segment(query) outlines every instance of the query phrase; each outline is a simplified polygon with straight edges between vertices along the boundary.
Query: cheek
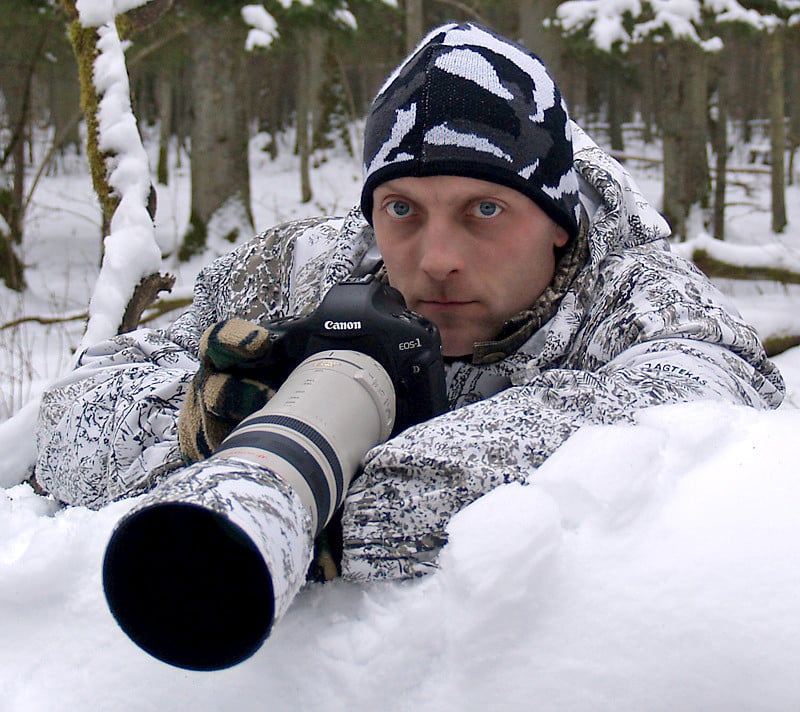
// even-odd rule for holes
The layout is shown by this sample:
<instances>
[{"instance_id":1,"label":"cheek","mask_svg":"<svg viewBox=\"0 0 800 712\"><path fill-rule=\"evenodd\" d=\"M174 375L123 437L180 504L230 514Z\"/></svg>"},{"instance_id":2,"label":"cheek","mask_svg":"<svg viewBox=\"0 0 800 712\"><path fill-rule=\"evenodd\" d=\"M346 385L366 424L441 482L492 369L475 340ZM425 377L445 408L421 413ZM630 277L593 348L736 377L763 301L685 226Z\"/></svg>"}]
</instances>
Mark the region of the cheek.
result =
<instances>
[{"instance_id":1,"label":"cheek","mask_svg":"<svg viewBox=\"0 0 800 712\"><path fill-rule=\"evenodd\" d=\"M507 250L502 258L494 264L498 265L497 274L502 276L499 280L501 288L505 290L509 300L521 308L526 308L539 297L550 283L553 277L555 269L555 257L553 246L549 244L543 244L532 248L528 245L525 249L517 250Z\"/></svg>"},{"instance_id":2,"label":"cheek","mask_svg":"<svg viewBox=\"0 0 800 712\"><path fill-rule=\"evenodd\" d=\"M399 275L413 269L414 257L413 246L410 241L394 239L388 237L378 238L376 235L376 241L386 268L390 275L394 274Z\"/></svg>"},{"instance_id":3,"label":"cheek","mask_svg":"<svg viewBox=\"0 0 800 712\"><path fill-rule=\"evenodd\" d=\"M400 255L396 245L382 243L378 240L378 245L387 275L391 285L405 294L408 284L408 276L409 270L404 259Z\"/></svg>"}]
</instances>

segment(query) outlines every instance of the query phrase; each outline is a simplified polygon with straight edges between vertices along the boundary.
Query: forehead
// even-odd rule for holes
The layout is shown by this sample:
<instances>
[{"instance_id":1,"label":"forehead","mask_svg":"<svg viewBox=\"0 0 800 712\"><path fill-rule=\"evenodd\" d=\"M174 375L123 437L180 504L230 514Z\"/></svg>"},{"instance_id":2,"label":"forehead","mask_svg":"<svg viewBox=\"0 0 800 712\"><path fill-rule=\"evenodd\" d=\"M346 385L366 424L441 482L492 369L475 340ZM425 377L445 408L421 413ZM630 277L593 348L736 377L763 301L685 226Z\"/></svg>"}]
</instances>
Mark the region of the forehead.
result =
<instances>
[{"instance_id":1,"label":"forehead","mask_svg":"<svg viewBox=\"0 0 800 712\"><path fill-rule=\"evenodd\" d=\"M376 187L374 192L375 196L400 195L422 202L454 201L493 198L534 204L532 200L521 192L500 184L470 177L441 175L442 176L410 177L401 177L386 182Z\"/></svg>"}]
</instances>

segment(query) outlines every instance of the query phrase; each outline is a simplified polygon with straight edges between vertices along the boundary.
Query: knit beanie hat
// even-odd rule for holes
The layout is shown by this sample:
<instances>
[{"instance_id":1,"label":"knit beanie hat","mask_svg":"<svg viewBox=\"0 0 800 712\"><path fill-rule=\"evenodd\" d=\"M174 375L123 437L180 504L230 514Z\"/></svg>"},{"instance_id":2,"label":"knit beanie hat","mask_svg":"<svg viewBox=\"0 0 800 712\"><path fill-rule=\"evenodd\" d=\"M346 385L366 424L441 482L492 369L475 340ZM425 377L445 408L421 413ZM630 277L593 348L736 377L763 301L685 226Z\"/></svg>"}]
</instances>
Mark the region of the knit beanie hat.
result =
<instances>
[{"instance_id":1,"label":"knit beanie hat","mask_svg":"<svg viewBox=\"0 0 800 712\"><path fill-rule=\"evenodd\" d=\"M398 69L387 80L374 101L366 123L364 143L364 183L360 205L365 218L372 223L373 190L382 183L399 177L445 175L466 176L505 185L528 196L573 238L578 233L578 178L574 169L571 133L568 113L557 86L540 59L523 48L476 24L447 25L432 31Z\"/></svg>"}]
</instances>

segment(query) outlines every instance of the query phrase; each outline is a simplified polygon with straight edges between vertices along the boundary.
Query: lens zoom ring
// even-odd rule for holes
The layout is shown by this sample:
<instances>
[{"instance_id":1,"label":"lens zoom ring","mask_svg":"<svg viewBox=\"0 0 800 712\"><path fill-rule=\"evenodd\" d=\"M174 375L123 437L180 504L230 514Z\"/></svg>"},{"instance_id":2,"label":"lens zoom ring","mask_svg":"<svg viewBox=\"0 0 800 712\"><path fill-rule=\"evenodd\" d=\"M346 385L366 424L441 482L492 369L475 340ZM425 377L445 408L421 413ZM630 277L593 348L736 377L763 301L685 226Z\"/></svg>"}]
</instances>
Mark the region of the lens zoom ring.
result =
<instances>
[{"instance_id":1,"label":"lens zoom ring","mask_svg":"<svg viewBox=\"0 0 800 712\"><path fill-rule=\"evenodd\" d=\"M323 494L318 492L319 488L314 486L314 480L318 479L316 473L306 473L305 469L300 468L301 462L294 462L297 458L297 452L293 458L289 457L285 447L280 447L276 450L271 447L272 451L290 460L304 476L315 495L320 513L327 512L330 505L331 495L335 498L337 507L343 493L344 485L342 469L338 457L328 441L321 433L306 423L290 416L278 415L264 415L247 421L248 434L255 436L247 442L249 446L258 447L258 436L249 429L260 424L276 425L298 433L305 437L319 449L329 464L336 484L336 493L331 493L327 491ZM236 446L242 444L235 432L224 444L223 448ZM323 477L323 481L327 490L327 480ZM323 475L320 469L319 475Z\"/></svg>"}]
</instances>

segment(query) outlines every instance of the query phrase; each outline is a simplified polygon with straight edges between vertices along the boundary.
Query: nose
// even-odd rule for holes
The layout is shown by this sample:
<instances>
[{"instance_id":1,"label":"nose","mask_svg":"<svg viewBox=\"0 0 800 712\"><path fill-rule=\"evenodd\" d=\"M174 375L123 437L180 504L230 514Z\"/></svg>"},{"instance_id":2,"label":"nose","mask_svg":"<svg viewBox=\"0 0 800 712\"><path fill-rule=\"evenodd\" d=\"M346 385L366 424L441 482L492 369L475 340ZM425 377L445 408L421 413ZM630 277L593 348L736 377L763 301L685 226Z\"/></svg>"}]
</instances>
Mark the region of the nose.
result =
<instances>
[{"instance_id":1,"label":"nose","mask_svg":"<svg viewBox=\"0 0 800 712\"><path fill-rule=\"evenodd\" d=\"M435 281L445 281L451 274L461 271L464 266L463 246L460 239L458 226L453 224L451 220L434 217L430 217L425 225L423 238L421 242L422 251L420 261L420 269Z\"/></svg>"}]
</instances>

